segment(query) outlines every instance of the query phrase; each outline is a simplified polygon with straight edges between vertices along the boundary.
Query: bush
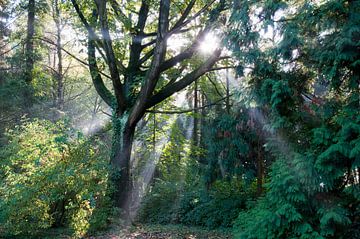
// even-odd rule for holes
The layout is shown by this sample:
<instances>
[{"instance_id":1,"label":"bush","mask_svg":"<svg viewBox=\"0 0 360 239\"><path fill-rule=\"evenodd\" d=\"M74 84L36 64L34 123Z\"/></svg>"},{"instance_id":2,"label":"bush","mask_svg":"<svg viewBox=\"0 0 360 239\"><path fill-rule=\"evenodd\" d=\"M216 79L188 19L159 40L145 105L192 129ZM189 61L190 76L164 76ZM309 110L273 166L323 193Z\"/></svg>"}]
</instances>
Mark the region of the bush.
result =
<instances>
[{"instance_id":1,"label":"bush","mask_svg":"<svg viewBox=\"0 0 360 239\"><path fill-rule=\"evenodd\" d=\"M105 146L98 140L86 141L78 134L61 122L55 124L45 120L35 120L31 122L26 122L12 130L8 131L8 144L0 150L0 176L0 226L9 236L13 235L37 235L41 231L47 228L68 225L73 231L76 236L82 235L93 228L100 228L106 225L107 216L110 209L110 200L107 195L110 188L107 178L108 174L108 166Z\"/></svg>"},{"instance_id":2,"label":"bush","mask_svg":"<svg viewBox=\"0 0 360 239\"><path fill-rule=\"evenodd\" d=\"M166 182L158 180L150 193L146 197L143 203L140 215L140 219L144 222L159 223L180 223L195 226L202 226L210 228L226 228L232 226L234 219L236 219L240 211L246 207L246 202L255 195L255 190L249 188L245 190L245 186L241 182L236 180L228 181L217 181L209 191L198 187L186 188L183 189L174 183Z\"/></svg>"},{"instance_id":3,"label":"bush","mask_svg":"<svg viewBox=\"0 0 360 239\"><path fill-rule=\"evenodd\" d=\"M240 211L246 207L246 202L255 195L255 191L250 188L246 188L242 182L237 180L225 181L218 180L214 184L212 188L207 192L203 190L199 192L194 191L183 196L181 200L180 215L180 222L186 224L191 225L204 226L210 228L217 228L221 227L223 228L232 227L234 219L236 219Z\"/></svg>"},{"instance_id":4,"label":"bush","mask_svg":"<svg viewBox=\"0 0 360 239\"><path fill-rule=\"evenodd\" d=\"M170 222L174 223L178 221L177 218L179 191L179 186L172 182L166 182L158 179L155 185L157 185L151 189L153 190L147 194L143 200L139 215L139 219L143 222L150 223L157 223L166 224Z\"/></svg>"},{"instance_id":5,"label":"bush","mask_svg":"<svg viewBox=\"0 0 360 239\"><path fill-rule=\"evenodd\" d=\"M235 237L246 239L285 238L315 238L319 239L330 238L358 238L359 233L357 228L358 224L356 218L351 221L352 216L358 215L358 201L349 194L342 198L339 196L334 197L328 194L323 187L320 180L315 171L311 172L304 170L314 164L311 158L304 158L298 155L291 163L287 160L279 159L272 165L270 175L270 180L267 186L268 190L264 197L259 199L256 203L254 207L249 210L243 211L239 214L234 227ZM353 212L350 212L347 202L354 207Z\"/></svg>"}]
</instances>

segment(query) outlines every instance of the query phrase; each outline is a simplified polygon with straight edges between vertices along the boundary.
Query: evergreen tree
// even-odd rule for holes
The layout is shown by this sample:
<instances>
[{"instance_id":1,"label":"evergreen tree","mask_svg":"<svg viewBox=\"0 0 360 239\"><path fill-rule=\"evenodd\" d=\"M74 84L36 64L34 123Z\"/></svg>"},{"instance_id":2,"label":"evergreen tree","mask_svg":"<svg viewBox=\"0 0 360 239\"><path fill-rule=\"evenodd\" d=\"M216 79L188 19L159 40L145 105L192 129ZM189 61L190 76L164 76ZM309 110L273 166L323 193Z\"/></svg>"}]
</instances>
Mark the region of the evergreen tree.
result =
<instances>
[{"instance_id":1,"label":"evergreen tree","mask_svg":"<svg viewBox=\"0 0 360 239\"><path fill-rule=\"evenodd\" d=\"M237 226L237 237L243 238L359 238L358 224L359 204L359 129L360 125L359 110L360 8L359 1L330 1L321 2L295 1L268 1L261 3L254 1L235 2L232 17L233 24L229 34L229 44L241 63L238 70L241 75L245 66L253 68L247 75L258 104L262 105L264 114L269 118L268 128L272 136L268 140L267 149L278 158L272 167L266 194L251 211L240 214Z\"/></svg>"}]
</instances>

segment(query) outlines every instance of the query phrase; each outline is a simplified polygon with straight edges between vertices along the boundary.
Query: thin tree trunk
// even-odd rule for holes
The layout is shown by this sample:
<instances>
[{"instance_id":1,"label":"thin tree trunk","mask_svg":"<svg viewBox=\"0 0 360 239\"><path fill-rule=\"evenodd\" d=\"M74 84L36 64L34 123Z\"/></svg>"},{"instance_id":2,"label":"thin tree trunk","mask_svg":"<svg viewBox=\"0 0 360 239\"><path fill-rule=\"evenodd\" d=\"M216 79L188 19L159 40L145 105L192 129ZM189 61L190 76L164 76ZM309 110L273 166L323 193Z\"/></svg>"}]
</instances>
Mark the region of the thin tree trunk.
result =
<instances>
[{"instance_id":1,"label":"thin tree trunk","mask_svg":"<svg viewBox=\"0 0 360 239\"><path fill-rule=\"evenodd\" d=\"M154 113L153 116L153 140L152 138L153 142L153 153L154 159L155 161L156 153L156 113ZM156 107L154 107L154 112L156 109Z\"/></svg>"},{"instance_id":2,"label":"thin tree trunk","mask_svg":"<svg viewBox=\"0 0 360 239\"><path fill-rule=\"evenodd\" d=\"M194 146L198 146L198 80L195 80L194 95L194 113L193 130L193 144Z\"/></svg>"},{"instance_id":3,"label":"thin tree trunk","mask_svg":"<svg viewBox=\"0 0 360 239\"><path fill-rule=\"evenodd\" d=\"M160 174L157 165L157 161L156 144L156 129L157 125L156 114L155 112L153 115L153 136L152 140L153 146L153 163L155 164L154 167L154 172L151 178L150 183L150 184L154 184L156 178L158 178ZM155 107L154 105L153 110L156 111L156 106Z\"/></svg>"},{"instance_id":4,"label":"thin tree trunk","mask_svg":"<svg viewBox=\"0 0 360 239\"><path fill-rule=\"evenodd\" d=\"M96 127L95 128L96 122L95 124L96 119L96 116L100 107L99 98L98 94L95 98L94 107L91 113L91 117L90 124L88 128L88 132L86 132L90 135L91 134L95 131Z\"/></svg>"},{"instance_id":5,"label":"thin tree trunk","mask_svg":"<svg viewBox=\"0 0 360 239\"><path fill-rule=\"evenodd\" d=\"M264 165L262 151L262 147L259 139L258 143L257 152L257 195L260 196L262 195L263 191L263 185L264 169Z\"/></svg>"},{"instance_id":6,"label":"thin tree trunk","mask_svg":"<svg viewBox=\"0 0 360 239\"><path fill-rule=\"evenodd\" d=\"M54 19L56 26L56 35L57 39L56 43L57 59L57 88L57 107L59 110L63 110L64 106L64 91L63 72L62 51L61 32L62 28L61 23L61 15L58 0L54 1L55 12Z\"/></svg>"},{"instance_id":7,"label":"thin tree trunk","mask_svg":"<svg viewBox=\"0 0 360 239\"><path fill-rule=\"evenodd\" d=\"M25 45L25 67L24 78L25 82L30 83L33 79L32 70L33 72L34 64L34 37L35 29L34 25L35 21L35 0L29 0L28 3L28 8L27 29L27 33Z\"/></svg>"},{"instance_id":8,"label":"thin tree trunk","mask_svg":"<svg viewBox=\"0 0 360 239\"><path fill-rule=\"evenodd\" d=\"M229 71L230 70L226 69L226 110L229 115L230 113L230 91L229 87L230 89L229 78Z\"/></svg>"},{"instance_id":9,"label":"thin tree trunk","mask_svg":"<svg viewBox=\"0 0 360 239\"><path fill-rule=\"evenodd\" d=\"M204 143L205 136L204 138L205 130L205 125L206 113L206 109L204 108L201 109L200 120L200 124L199 143L199 147L204 148L205 148L205 141ZM200 96L199 94L201 104L201 108L202 107L206 105L206 101L205 96L203 93L202 95L200 90ZM206 164L207 162L205 157L203 156L205 155L201 155L199 158L199 162L202 164Z\"/></svg>"}]
</instances>

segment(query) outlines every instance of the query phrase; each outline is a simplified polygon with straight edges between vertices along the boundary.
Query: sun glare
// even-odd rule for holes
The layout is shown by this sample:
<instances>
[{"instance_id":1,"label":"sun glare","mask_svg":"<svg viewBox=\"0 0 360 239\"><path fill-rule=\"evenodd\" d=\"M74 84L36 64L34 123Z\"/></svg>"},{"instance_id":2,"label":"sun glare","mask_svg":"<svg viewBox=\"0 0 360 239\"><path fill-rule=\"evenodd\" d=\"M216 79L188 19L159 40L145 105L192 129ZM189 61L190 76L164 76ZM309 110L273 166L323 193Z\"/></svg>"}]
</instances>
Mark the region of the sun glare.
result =
<instances>
[{"instance_id":1,"label":"sun glare","mask_svg":"<svg viewBox=\"0 0 360 239\"><path fill-rule=\"evenodd\" d=\"M184 38L183 37L174 35L175 36L171 36L167 41L168 48L176 52L180 52L182 48L186 46L188 43L188 39Z\"/></svg>"},{"instance_id":2,"label":"sun glare","mask_svg":"<svg viewBox=\"0 0 360 239\"><path fill-rule=\"evenodd\" d=\"M199 50L204 54L210 54L212 53L218 48L219 44L219 40L215 34L211 32L204 37L204 38L200 44Z\"/></svg>"}]
</instances>

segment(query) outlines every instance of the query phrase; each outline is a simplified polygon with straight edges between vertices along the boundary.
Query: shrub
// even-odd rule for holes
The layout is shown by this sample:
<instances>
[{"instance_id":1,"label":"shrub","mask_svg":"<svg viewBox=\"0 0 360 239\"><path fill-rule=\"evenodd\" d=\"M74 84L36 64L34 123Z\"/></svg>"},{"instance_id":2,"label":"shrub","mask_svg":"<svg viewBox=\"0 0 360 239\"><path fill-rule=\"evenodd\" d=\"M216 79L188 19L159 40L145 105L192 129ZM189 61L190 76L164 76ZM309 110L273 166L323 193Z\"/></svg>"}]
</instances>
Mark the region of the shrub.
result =
<instances>
[{"instance_id":1,"label":"shrub","mask_svg":"<svg viewBox=\"0 0 360 239\"><path fill-rule=\"evenodd\" d=\"M87 141L79 134L69 129L64 122L54 123L42 120L35 120L31 122L24 122L8 132L8 144L0 150L0 176L0 227L9 235L37 235L41 231L47 228L67 225L73 229L75 235L79 236L84 234L92 228L98 228L106 225L106 215L109 211L110 200L107 195L110 189L107 178L108 172L107 156L103 150L105 146L98 140Z\"/></svg>"},{"instance_id":2,"label":"shrub","mask_svg":"<svg viewBox=\"0 0 360 239\"><path fill-rule=\"evenodd\" d=\"M155 185L149 193L145 197L142 203L142 208L140 209L139 218L142 222L151 223L161 223L163 224L171 222L177 222L177 215L179 192L178 188L180 187L173 182L166 182L158 179Z\"/></svg>"},{"instance_id":3,"label":"shrub","mask_svg":"<svg viewBox=\"0 0 360 239\"><path fill-rule=\"evenodd\" d=\"M246 208L246 202L255 195L255 190L245 186L241 181L235 180L227 181L219 180L214 183L212 188L208 191L203 190L199 192L195 191L186 194L181 198L180 217L180 222L190 225L204 226L210 228L216 228L223 227L221 228L232 227L234 219L236 219L240 210Z\"/></svg>"},{"instance_id":4,"label":"shrub","mask_svg":"<svg viewBox=\"0 0 360 239\"><path fill-rule=\"evenodd\" d=\"M207 191L199 186L181 188L175 183L165 182L159 179L150 193L146 197L143 203L140 215L140 219L144 222L159 223L180 223L195 226L202 226L210 228L231 227L234 221L237 217L241 209L246 208L246 202L255 195L255 188L247 187L240 181L235 180L229 181L216 181L211 189Z\"/></svg>"}]
</instances>

